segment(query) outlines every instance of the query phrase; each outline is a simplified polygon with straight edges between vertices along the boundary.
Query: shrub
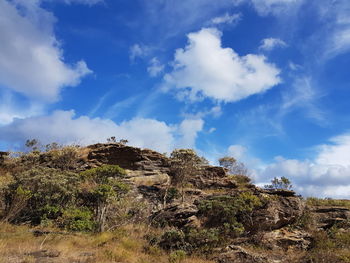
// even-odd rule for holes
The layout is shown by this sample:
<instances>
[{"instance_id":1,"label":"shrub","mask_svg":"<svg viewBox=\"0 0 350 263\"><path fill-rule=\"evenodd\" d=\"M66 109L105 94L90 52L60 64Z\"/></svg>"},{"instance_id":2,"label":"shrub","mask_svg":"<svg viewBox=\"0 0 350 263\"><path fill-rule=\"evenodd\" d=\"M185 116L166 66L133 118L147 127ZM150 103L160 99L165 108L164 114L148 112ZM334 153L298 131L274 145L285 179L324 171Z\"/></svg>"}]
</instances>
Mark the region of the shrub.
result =
<instances>
[{"instance_id":1,"label":"shrub","mask_svg":"<svg viewBox=\"0 0 350 263\"><path fill-rule=\"evenodd\" d=\"M95 213L95 219L98 225L97 230L100 232L104 231L109 208L113 203L117 201L130 190L130 186L121 180L126 174L125 170L116 165L105 165L100 167L91 169L83 172L80 174L82 178L85 182L85 189L83 189L82 196L89 203L94 207Z\"/></svg>"},{"instance_id":2,"label":"shrub","mask_svg":"<svg viewBox=\"0 0 350 263\"><path fill-rule=\"evenodd\" d=\"M195 250L199 250L205 253L212 251L212 249L218 246L221 242L220 233L220 229L218 228L211 228L209 229L192 229L187 233L186 238L189 244L191 244L191 248Z\"/></svg>"},{"instance_id":3,"label":"shrub","mask_svg":"<svg viewBox=\"0 0 350 263\"><path fill-rule=\"evenodd\" d=\"M182 250L178 250L171 252L171 254L169 256L169 263L180 263L184 261L186 257L186 252Z\"/></svg>"},{"instance_id":4,"label":"shrub","mask_svg":"<svg viewBox=\"0 0 350 263\"><path fill-rule=\"evenodd\" d=\"M188 246L187 245L185 241L185 236L184 232L181 231L176 229L172 229L167 231L161 236L161 238L159 244L160 247L166 250L173 250L184 249Z\"/></svg>"},{"instance_id":5,"label":"shrub","mask_svg":"<svg viewBox=\"0 0 350 263\"><path fill-rule=\"evenodd\" d=\"M84 207L80 208L68 208L64 210L61 219L60 218L61 223L61 227L65 228L70 231L91 231L93 230L95 226L95 222L93 220L93 214L88 208Z\"/></svg>"},{"instance_id":6,"label":"shrub","mask_svg":"<svg viewBox=\"0 0 350 263\"><path fill-rule=\"evenodd\" d=\"M262 204L258 197L248 192L245 192L237 196L216 196L206 200L200 202L198 206L200 215L205 218L205 225L210 228L218 228L220 231L222 236L233 237L240 235L244 230L244 228L241 222L243 221L250 220L253 212L254 208L261 206Z\"/></svg>"},{"instance_id":7,"label":"shrub","mask_svg":"<svg viewBox=\"0 0 350 263\"><path fill-rule=\"evenodd\" d=\"M43 208L50 206L66 207L68 205L72 204L75 200L79 178L77 174L71 172L63 171L51 168L41 167L37 167L14 175L14 182L8 186L6 198L6 203L9 208L14 206L18 199L18 189L24 189L32 194L30 196L27 200L26 207L23 208L16 220L20 222L29 220L35 224L39 224L44 212Z\"/></svg>"}]
</instances>

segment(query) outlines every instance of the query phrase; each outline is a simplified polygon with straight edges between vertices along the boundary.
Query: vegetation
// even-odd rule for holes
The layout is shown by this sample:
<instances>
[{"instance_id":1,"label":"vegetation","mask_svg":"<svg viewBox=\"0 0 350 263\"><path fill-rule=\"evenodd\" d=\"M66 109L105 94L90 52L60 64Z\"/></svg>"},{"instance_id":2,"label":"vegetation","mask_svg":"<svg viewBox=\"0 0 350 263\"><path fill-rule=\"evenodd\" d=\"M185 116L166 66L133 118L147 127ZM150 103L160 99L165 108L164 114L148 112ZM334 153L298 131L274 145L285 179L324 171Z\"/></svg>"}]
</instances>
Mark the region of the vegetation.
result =
<instances>
[{"instance_id":1,"label":"vegetation","mask_svg":"<svg viewBox=\"0 0 350 263\"><path fill-rule=\"evenodd\" d=\"M3 155L0 166L0 262L37 262L37 253L48 253L52 256L59 250L61 262L70 262L181 263L206 263L213 262L202 258L211 258L222 248L239 241L250 251L265 255L276 253L288 258L288 262L300 262L301 258L309 263L330 262L350 262L350 223L338 218L335 225L329 229L324 230L316 229L312 209L307 210L293 222L279 231L302 231L310 233L312 242L309 251L299 251L294 258L284 255L286 251L280 251L270 247L259 246L260 242L254 242L249 240L262 240L264 234L254 230L256 226L256 216L262 211L262 220L266 220L263 213L274 213L275 207L283 214L283 210L290 200L277 194L273 195L252 186L246 169L232 157L220 158L220 164L231 172L227 177L215 178L215 183L203 172L208 162L191 149L177 149L170 154L171 183L160 186L155 184L141 185L146 190L147 198L140 198L136 182L132 185L126 171L117 165L103 165L99 163L84 163L83 159L87 149L76 146L64 146L54 143L43 146L36 140L27 140L26 145L29 150L24 153L13 153L9 156ZM350 208L350 201L326 199L308 198L306 202L309 207L326 206ZM292 189L291 182L285 177L273 179L267 189ZM152 220L163 212L167 214L161 220L165 221L162 228L153 225ZM198 181L205 186L199 189L193 189ZM115 137L111 142L116 142Z\"/></svg>"},{"instance_id":2,"label":"vegetation","mask_svg":"<svg viewBox=\"0 0 350 263\"><path fill-rule=\"evenodd\" d=\"M177 149L172 152L170 156L171 160L171 167L173 172L172 183L173 185L180 186L181 192L182 202L184 202L184 189L190 178L191 178L197 174L202 166L207 164L207 161L203 157L199 157L194 150L190 149Z\"/></svg>"},{"instance_id":3,"label":"vegetation","mask_svg":"<svg viewBox=\"0 0 350 263\"><path fill-rule=\"evenodd\" d=\"M265 185L265 188L268 189L283 189L288 190L292 189L292 185L289 179L285 177L281 177L280 179L276 177L275 178L271 180L271 184L269 185Z\"/></svg>"},{"instance_id":4,"label":"vegetation","mask_svg":"<svg viewBox=\"0 0 350 263\"><path fill-rule=\"evenodd\" d=\"M226 156L219 159L219 165L227 169L233 175L249 176L248 175L248 170L244 164L245 163L239 162L234 158L229 156Z\"/></svg>"}]
</instances>

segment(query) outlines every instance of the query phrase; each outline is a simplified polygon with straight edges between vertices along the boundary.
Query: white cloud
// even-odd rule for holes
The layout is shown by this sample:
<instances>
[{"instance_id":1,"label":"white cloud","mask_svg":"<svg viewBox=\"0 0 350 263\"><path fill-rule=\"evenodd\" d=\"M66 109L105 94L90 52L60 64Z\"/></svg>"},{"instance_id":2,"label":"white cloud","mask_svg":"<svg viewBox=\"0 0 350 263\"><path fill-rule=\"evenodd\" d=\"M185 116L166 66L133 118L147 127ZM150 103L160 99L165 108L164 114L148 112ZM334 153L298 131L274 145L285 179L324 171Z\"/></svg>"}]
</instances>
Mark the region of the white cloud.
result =
<instances>
[{"instance_id":1,"label":"white cloud","mask_svg":"<svg viewBox=\"0 0 350 263\"><path fill-rule=\"evenodd\" d=\"M231 145L228 149L228 154L238 160L242 160L247 151L246 147L245 147L241 145Z\"/></svg>"},{"instance_id":2,"label":"white cloud","mask_svg":"<svg viewBox=\"0 0 350 263\"><path fill-rule=\"evenodd\" d=\"M149 65L147 69L147 70L151 77L155 77L159 75L164 69L164 65L160 63L160 61L155 57L150 60Z\"/></svg>"},{"instance_id":3,"label":"white cloud","mask_svg":"<svg viewBox=\"0 0 350 263\"><path fill-rule=\"evenodd\" d=\"M181 138L178 143L177 146L181 148L193 148L195 147L195 143L198 133L198 132L202 131L204 123L205 122L201 119L187 119L183 121L182 122L179 127L179 133L181 137Z\"/></svg>"},{"instance_id":4,"label":"white cloud","mask_svg":"<svg viewBox=\"0 0 350 263\"><path fill-rule=\"evenodd\" d=\"M129 50L129 56L131 61L133 61L137 58L142 58L146 56L150 53L150 48L147 46L139 44L135 44L131 46Z\"/></svg>"},{"instance_id":5,"label":"white cloud","mask_svg":"<svg viewBox=\"0 0 350 263\"><path fill-rule=\"evenodd\" d=\"M268 165L262 170L258 172L259 176L258 179L262 184L267 182L274 177L279 177L284 176L290 179L295 186L296 191L306 196L328 197L339 198L350 198L350 159L347 157L350 156L350 134L345 134L331 139L329 143L316 147L317 151L317 156L312 160L307 160L303 161L292 159L285 159L281 157L276 158L275 162Z\"/></svg>"},{"instance_id":6,"label":"white cloud","mask_svg":"<svg viewBox=\"0 0 350 263\"><path fill-rule=\"evenodd\" d=\"M211 20L211 23L215 25L222 24L231 24L236 23L240 20L242 15L240 13L234 14L225 13L224 15L216 17Z\"/></svg>"},{"instance_id":7,"label":"white cloud","mask_svg":"<svg viewBox=\"0 0 350 263\"><path fill-rule=\"evenodd\" d=\"M117 124L109 119L94 118L92 119L86 116L75 117L75 113L72 111L55 111L51 115L31 117L24 119L16 119L11 124L0 127L0 141L16 143L23 143L26 139L37 138L44 144L55 142L63 144L69 144L76 143L84 145L100 142L104 142L109 137L114 136L118 139L127 139L131 145L143 148L149 148L157 150L161 152L171 152L173 148L178 146L185 147L194 147L197 134L202 128L204 122L201 120L185 120L179 125L169 125L164 122L153 119L137 118Z\"/></svg>"},{"instance_id":8,"label":"white cloud","mask_svg":"<svg viewBox=\"0 0 350 263\"><path fill-rule=\"evenodd\" d=\"M276 38L266 38L261 41L261 44L259 48L263 50L270 51L275 48L278 47L286 47L287 45L283 40Z\"/></svg>"},{"instance_id":9,"label":"white cloud","mask_svg":"<svg viewBox=\"0 0 350 263\"><path fill-rule=\"evenodd\" d=\"M297 6L303 2L305 0L251 0L252 3L257 11L260 15L267 15L271 13L276 15L281 14L285 14L289 12L293 6Z\"/></svg>"},{"instance_id":10,"label":"white cloud","mask_svg":"<svg viewBox=\"0 0 350 263\"><path fill-rule=\"evenodd\" d=\"M48 101L53 101L57 100L62 87L78 85L83 77L91 72L84 61L79 61L74 65L69 65L64 62L63 57L63 52L56 39L52 29L54 21L53 15L38 6L38 1L34 1L26 2L26 6L21 6L21 13L14 4L5 0L0 0L0 33L1 37L0 54L0 84L15 91L36 99Z\"/></svg>"},{"instance_id":11,"label":"white cloud","mask_svg":"<svg viewBox=\"0 0 350 263\"><path fill-rule=\"evenodd\" d=\"M188 34L189 44L183 49L178 49L175 54L175 60L173 64L173 71L164 77L166 89L173 88L189 96L190 100L194 101L204 97L208 97L219 101L230 102L241 100L251 95L261 93L280 83L279 75L280 71L277 67L272 64L267 62L265 56L259 55L249 54L245 56L239 56L232 48L223 48L221 45L221 32L214 28L205 28L197 32Z\"/></svg>"}]
</instances>

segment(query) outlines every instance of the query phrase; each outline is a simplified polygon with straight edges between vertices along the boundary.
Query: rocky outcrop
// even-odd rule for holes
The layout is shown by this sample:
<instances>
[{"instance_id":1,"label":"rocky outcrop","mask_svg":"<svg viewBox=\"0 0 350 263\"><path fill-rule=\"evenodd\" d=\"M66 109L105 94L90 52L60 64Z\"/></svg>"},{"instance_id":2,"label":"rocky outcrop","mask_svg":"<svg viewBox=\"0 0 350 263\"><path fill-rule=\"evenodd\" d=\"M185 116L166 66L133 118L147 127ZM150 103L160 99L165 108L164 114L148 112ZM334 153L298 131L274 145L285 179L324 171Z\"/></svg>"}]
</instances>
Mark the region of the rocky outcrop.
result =
<instances>
[{"instance_id":1,"label":"rocky outcrop","mask_svg":"<svg viewBox=\"0 0 350 263\"><path fill-rule=\"evenodd\" d=\"M165 225L170 226L174 226L179 228L188 227L200 227L200 222L196 216L198 212L198 210L196 206L192 204L185 203L183 204L177 204L171 205L162 210L159 211L152 216L152 220L159 225L163 226Z\"/></svg>"},{"instance_id":2,"label":"rocky outcrop","mask_svg":"<svg viewBox=\"0 0 350 263\"><path fill-rule=\"evenodd\" d=\"M133 170L141 170L149 174L153 174L154 172L158 172L169 173L169 159L163 155L157 152L147 149L142 149L124 145L117 143L110 143L108 144L95 144L87 147L89 151L87 157L87 162L91 167L98 166L105 164L118 165L124 169Z\"/></svg>"},{"instance_id":3,"label":"rocky outcrop","mask_svg":"<svg viewBox=\"0 0 350 263\"><path fill-rule=\"evenodd\" d=\"M266 201L265 205L261 208L256 210L253 214L253 223L251 227L255 231L269 231L281 228L288 225L293 224L303 213L305 206L304 202L302 201L300 197L294 195L285 195L284 193L281 195L276 192L272 195L265 192L267 191L261 190L262 198Z\"/></svg>"},{"instance_id":4,"label":"rocky outcrop","mask_svg":"<svg viewBox=\"0 0 350 263\"><path fill-rule=\"evenodd\" d=\"M310 207L310 212L314 221L315 226L320 229L328 229L335 225L336 224L340 225L341 224L350 221L350 210L349 208L341 207Z\"/></svg>"},{"instance_id":5,"label":"rocky outcrop","mask_svg":"<svg viewBox=\"0 0 350 263\"><path fill-rule=\"evenodd\" d=\"M274 231L262 233L261 237L260 244L269 249L281 248L287 250L291 248L295 249L299 249L306 250L311 246L312 238L310 234L304 231L293 229L282 228Z\"/></svg>"}]
</instances>

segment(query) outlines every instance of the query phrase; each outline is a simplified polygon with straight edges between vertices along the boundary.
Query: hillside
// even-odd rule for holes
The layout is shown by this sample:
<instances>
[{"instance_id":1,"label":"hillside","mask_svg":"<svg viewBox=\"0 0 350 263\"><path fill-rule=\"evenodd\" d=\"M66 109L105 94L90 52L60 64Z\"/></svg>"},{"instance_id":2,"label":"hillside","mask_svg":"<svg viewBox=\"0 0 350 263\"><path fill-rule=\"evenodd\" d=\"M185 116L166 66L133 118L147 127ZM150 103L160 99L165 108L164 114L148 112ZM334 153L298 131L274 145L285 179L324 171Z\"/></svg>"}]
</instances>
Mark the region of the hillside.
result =
<instances>
[{"instance_id":1,"label":"hillside","mask_svg":"<svg viewBox=\"0 0 350 263\"><path fill-rule=\"evenodd\" d=\"M342 200L304 199L291 190L279 189L262 189L253 185L245 175L231 174L225 168L211 166L190 151L179 152L170 158L149 149L141 149L118 143L107 143L81 147L50 147L42 152L35 149L31 152L14 154L0 153L1 228L0 239L0 254L2 262L140 262L186 262L190 263L211 262L225 263L256 262L311 262L350 262L350 201Z\"/></svg>"}]
</instances>

